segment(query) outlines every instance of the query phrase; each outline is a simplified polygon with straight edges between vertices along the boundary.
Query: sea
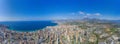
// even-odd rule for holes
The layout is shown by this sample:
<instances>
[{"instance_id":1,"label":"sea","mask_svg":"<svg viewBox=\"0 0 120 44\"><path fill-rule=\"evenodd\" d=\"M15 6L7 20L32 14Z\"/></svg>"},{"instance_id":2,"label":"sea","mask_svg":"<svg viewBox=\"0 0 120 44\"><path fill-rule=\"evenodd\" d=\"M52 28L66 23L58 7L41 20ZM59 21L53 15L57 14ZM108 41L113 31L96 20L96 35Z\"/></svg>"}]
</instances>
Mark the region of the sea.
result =
<instances>
[{"instance_id":1,"label":"sea","mask_svg":"<svg viewBox=\"0 0 120 44\"><path fill-rule=\"evenodd\" d=\"M4 21L0 22L0 24L1 24L9 27L9 31L10 30L21 32L29 32L34 31L41 30L46 27L49 26L54 26L58 24L53 22L55 21Z\"/></svg>"}]
</instances>

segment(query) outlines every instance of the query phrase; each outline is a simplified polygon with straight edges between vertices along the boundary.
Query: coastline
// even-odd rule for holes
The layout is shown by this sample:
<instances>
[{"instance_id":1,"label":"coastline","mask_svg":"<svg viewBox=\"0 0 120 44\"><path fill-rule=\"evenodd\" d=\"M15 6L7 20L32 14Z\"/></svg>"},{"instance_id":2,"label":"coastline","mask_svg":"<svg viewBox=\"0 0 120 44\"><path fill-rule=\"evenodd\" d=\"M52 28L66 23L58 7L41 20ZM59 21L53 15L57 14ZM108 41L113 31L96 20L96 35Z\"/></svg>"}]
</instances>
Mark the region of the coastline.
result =
<instances>
[{"instance_id":1,"label":"coastline","mask_svg":"<svg viewBox=\"0 0 120 44\"><path fill-rule=\"evenodd\" d=\"M33 32L33 30L29 31L21 31L8 28L5 30L12 32L23 33L27 33L28 32L33 33L44 30L48 27L60 25L57 23L59 22L53 21L50 22L55 24L56 25L47 26L43 28L37 29L36 28Z\"/></svg>"}]
</instances>

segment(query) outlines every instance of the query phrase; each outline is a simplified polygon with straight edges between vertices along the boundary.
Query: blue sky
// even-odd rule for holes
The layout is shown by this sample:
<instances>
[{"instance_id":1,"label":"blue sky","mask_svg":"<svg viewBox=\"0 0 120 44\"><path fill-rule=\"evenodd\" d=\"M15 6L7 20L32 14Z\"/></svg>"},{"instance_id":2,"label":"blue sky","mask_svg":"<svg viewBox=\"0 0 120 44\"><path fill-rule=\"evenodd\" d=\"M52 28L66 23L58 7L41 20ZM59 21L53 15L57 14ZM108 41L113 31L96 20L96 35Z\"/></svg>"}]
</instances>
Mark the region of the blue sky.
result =
<instances>
[{"instance_id":1,"label":"blue sky","mask_svg":"<svg viewBox=\"0 0 120 44\"><path fill-rule=\"evenodd\" d=\"M120 0L0 0L0 21L5 20L49 20L53 19L51 20L55 19L53 20L58 19L77 19L87 17L96 18L107 19L118 20L120 19L119 15L120 17Z\"/></svg>"}]
</instances>

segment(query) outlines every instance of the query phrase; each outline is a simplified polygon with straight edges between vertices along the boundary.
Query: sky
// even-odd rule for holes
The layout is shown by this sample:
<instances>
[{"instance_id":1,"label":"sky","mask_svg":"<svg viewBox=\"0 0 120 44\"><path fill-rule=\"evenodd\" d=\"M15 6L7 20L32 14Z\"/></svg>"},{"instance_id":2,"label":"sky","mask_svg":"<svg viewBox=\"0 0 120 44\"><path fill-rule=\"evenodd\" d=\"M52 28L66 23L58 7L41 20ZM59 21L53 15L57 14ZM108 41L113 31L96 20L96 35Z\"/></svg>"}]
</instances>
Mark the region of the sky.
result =
<instances>
[{"instance_id":1,"label":"sky","mask_svg":"<svg viewBox=\"0 0 120 44\"><path fill-rule=\"evenodd\" d=\"M66 19L79 19L88 17L91 18L109 19L110 20L120 20L120 0L0 0L0 21L7 21L11 20L9 21L16 20L14 21L19 20L51 20Z\"/></svg>"}]
</instances>

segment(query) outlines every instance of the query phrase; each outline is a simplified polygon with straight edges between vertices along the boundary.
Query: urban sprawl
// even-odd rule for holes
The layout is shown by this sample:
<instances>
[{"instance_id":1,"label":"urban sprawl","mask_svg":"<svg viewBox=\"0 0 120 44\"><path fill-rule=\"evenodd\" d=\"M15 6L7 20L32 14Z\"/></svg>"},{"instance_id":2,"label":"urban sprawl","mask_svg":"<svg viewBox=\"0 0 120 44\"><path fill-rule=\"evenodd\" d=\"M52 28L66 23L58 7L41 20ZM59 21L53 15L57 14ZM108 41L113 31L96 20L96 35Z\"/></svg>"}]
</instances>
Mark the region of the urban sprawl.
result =
<instances>
[{"instance_id":1,"label":"urban sprawl","mask_svg":"<svg viewBox=\"0 0 120 44\"><path fill-rule=\"evenodd\" d=\"M71 21L67 20L62 20L64 21L54 21L59 24L55 26L48 26L45 28L44 29L33 32L20 32L9 30L10 29L6 27L8 26L0 25L0 44L120 44L120 28L117 24L106 22L92 22L86 21L72 20L74 21L70 20Z\"/></svg>"}]
</instances>

